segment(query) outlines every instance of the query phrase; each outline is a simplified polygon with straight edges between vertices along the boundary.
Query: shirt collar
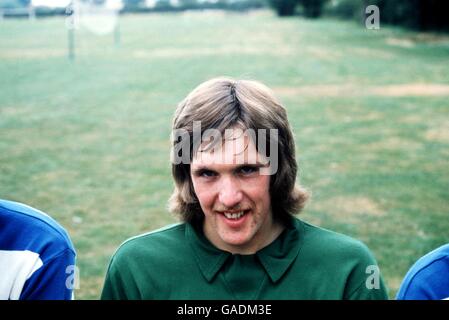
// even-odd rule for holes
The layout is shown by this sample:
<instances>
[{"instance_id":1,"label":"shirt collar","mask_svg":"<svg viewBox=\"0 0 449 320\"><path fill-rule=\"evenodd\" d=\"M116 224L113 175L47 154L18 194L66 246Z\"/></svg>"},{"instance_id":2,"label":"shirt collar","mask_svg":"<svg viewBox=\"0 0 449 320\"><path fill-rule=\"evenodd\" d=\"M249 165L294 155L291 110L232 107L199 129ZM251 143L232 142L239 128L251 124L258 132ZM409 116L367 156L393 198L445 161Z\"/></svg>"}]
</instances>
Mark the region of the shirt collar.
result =
<instances>
[{"instance_id":1,"label":"shirt collar","mask_svg":"<svg viewBox=\"0 0 449 320\"><path fill-rule=\"evenodd\" d=\"M293 217L290 222L276 240L267 246L256 252L258 259L271 280L275 283L284 275L298 255L301 248L304 230L303 222ZM201 229L196 227L189 223L186 223L186 238L190 245L193 251L195 259L199 267L201 272L207 281L210 283L232 253L223 251L215 247L204 235Z\"/></svg>"},{"instance_id":2,"label":"shirt collar","mask_svg":"<svg viewBox=\"0 0 449 320\"><path fill-rule=\"evenodd\" d=\"M209 283L210 283L220 269L231 254L231 253L224 251L220 250L213 245L204 235L200 227L196 227L189 223L187 223L185 232L187 241L188 241L193 251L195 259L203 275Z\"/></svg>"}]
</instances>

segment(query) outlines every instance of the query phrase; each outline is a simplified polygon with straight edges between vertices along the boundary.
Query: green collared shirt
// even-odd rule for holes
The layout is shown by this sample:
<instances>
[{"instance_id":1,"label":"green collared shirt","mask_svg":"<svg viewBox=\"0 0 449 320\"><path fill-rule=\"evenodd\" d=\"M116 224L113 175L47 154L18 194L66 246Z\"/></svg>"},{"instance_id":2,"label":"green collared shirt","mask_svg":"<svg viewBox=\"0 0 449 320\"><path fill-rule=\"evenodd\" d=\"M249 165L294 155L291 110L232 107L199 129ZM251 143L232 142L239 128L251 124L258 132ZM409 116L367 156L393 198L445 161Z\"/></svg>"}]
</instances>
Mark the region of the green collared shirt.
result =
<instances>
[{"instance_id":1,"label":"green collared shirt","mask_svg":"<svg viewBox=\"0 0 449 320\"><path fill-rule=\"evenodd\" d=\"M276 240L253 255L232 254L217 248L210 243L200 229L186 223L174 225L127 240L117 251L113 257L109 266L101 298L106 299L388 299L387 293L372 254L362 243L349 237L308 224L293 217L291 222Z\"/></svg>"}]
</instances>

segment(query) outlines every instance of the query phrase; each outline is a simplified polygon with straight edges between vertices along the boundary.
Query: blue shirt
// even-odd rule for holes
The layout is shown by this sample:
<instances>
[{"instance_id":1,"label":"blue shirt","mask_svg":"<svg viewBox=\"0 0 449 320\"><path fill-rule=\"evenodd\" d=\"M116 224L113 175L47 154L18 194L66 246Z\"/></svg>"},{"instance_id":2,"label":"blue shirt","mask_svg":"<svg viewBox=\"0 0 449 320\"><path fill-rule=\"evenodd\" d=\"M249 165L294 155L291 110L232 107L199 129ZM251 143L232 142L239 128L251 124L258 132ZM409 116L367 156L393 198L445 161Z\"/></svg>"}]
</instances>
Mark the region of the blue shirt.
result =
<instances>
[{"instance_id":1,"label":"blue shirt","mask_svg":"<svg viewBox=\"0 0 449 320\"><path fill-rule=\"evenodd\" d=\"M75 250L65 230L54 220L44 213L26 205L10 201L0 200L0 299L23 300L49 299L60 300L72 299L75 276Z\"/></svg>"},{"instance_id":2,"label":"blue shirt","mask_svg":"<svg viewBox=\"0 0 449 320\"><path fill-rule=\"evenodd\" d=\"M399 300L437 300L449 298L449 244L446 244L420 258L411 268L406 275L402 283L396 298Z\"/></svg>"}]
</instances>

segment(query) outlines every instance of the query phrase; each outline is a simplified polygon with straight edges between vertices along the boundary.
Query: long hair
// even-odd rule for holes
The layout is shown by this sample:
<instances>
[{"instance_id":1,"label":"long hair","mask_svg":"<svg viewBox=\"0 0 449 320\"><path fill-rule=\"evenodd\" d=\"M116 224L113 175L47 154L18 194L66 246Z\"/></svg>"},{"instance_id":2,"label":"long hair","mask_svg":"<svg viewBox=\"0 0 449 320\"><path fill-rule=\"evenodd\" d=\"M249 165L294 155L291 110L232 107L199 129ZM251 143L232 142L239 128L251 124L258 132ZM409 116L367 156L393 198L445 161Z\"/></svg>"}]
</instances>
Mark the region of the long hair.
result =
<instances>
[{"instance_id":1,"label":"long hair","mask_svg":"<svg viewBox=\"0 0 449 320\"><path fill-rule=\"evenodd\" d=\"M302 209L308 197L307 191L295 183L298 168L295 156L295 145L291 128L288 121L285 108L279 103L270 89L259 82L247 80L237 80L222 77L209 80L201 84L190 93L184 100L180 102L175 112L172 129L174 133L177 129L187 133L190 139L183 139L191 145L186 146L189 151L189 155L183 155L184 159L191 160L178 163L172 163L172 173L175 183L175 189L169 201L169 210L180 215L181 220L188 222L202 221L204 215L194 190L190 172L190 164L194 154L199 150L194 150L194 121L199 121L201 125L201 136L206 129L215 129L223 134L226 129L237 127L244 129L265 129L267 145L270 145L270 129L277 129L278 161L277 171L270 178L270 187L271 207L274 219L283 223L288 221L291 215L299 213ZM172 136L172 152L180 141Z\"/></svg>"}]
</instances>

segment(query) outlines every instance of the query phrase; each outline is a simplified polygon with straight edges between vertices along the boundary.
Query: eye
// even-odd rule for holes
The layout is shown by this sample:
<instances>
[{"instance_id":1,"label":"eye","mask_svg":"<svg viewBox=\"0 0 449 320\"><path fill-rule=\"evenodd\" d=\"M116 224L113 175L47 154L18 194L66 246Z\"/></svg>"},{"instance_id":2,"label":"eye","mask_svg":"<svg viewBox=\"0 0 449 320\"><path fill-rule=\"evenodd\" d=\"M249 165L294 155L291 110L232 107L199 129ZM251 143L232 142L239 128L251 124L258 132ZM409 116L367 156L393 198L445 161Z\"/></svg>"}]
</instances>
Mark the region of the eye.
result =
<instances>
[{"instance_id":1,"label":"eye","mask_svg":"<svg viewBox=\"0 0 449 320\"><path fill-rule=\"evenodd\" d=\"M244 175L249 175L259 171L259 169L258 167L248 166L244 166L240 168L239 169L239 173L243 174Z\"/></svg>"},{"instance_id":2,"label":"eye","mask_svg":"<svg viewBox=\"0 0 449 320\"><path fill-rule=\"evenodd\" d=\"M209 170L201 170L198 174L199 177L203 177L208 178L217 176L215 175L217 174L213 171Z\"/></svg>"}]
</instances>

